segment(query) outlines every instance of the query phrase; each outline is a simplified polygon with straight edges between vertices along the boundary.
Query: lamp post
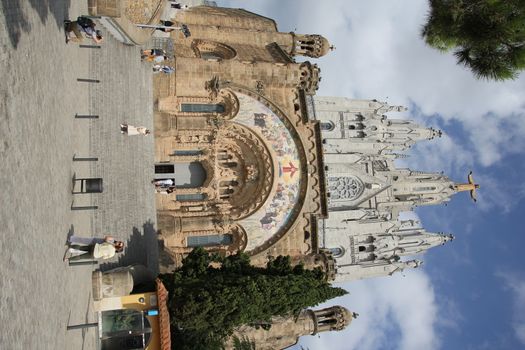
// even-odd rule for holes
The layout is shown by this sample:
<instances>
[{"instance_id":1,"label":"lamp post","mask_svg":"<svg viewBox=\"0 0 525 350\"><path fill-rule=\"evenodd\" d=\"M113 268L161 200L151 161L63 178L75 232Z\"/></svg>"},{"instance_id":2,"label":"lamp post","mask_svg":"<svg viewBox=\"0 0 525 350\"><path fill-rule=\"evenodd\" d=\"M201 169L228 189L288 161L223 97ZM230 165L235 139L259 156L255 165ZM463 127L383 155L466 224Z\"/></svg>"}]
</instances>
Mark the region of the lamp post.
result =
<instances>
[{"instance_id":1,"label":"lamp post","mask_svg":"<svg viewBox=\"0 0 525 350\"><path fill-rule=\"evenodd\" d=\"M186 38L191 36L191 34L187 26L188 25L183 24L177 27L175 26L152 25L147 24L137 24L136 26L140 28L146 28L161 29L165 29L180 30Z\"/></svg>"}]
</instances>

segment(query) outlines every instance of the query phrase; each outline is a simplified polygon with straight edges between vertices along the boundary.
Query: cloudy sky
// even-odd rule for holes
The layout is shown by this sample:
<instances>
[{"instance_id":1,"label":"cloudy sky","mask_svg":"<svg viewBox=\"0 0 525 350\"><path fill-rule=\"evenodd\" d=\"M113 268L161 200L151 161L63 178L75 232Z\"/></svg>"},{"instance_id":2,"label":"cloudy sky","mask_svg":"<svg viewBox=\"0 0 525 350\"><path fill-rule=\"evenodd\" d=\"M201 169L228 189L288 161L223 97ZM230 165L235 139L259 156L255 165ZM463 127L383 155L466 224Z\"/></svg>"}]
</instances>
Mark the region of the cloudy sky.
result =
<instances>
[{"instance_id":1,"label":"cloudy sky","mask_svg":"<svg viewBox=\"0 0 525 350\"><path fill-rule=\"evenodd\" d=\"M321 67L323 77L318 95L376 99L410 107L408 114L391 116L409 118L441 129L447 134L442 139L416 146L406 164L414 170L443 171L458 182L465 181L468 170L473 170L476 181L481 184L477 204L472 203L466 194L459 194L446 206L418 209L417 213L428 231L454 233L457 239L444 247L436 248L423 257L425 264L423 269L387 278L344 284L350 295L334 300L328 304L341 304L361 315L346 331L301 338L300 345L315 350L384 349L525 349L525 265L523 255L525 236L520 214L525 213L525 184L522 175L525 171L525 104L522 100L525 86L525 74L515 81L498 83L475 80L469 71L457 65L451 54L442 54L426 46L418 35L428 10L426 0L359 1L343 0L258 0L246 1L219 1L223 6L244 8L275 19L283 32L313 33L325 35L337 49L325 57L313 61Z\"/></svg>"}]
</instances>

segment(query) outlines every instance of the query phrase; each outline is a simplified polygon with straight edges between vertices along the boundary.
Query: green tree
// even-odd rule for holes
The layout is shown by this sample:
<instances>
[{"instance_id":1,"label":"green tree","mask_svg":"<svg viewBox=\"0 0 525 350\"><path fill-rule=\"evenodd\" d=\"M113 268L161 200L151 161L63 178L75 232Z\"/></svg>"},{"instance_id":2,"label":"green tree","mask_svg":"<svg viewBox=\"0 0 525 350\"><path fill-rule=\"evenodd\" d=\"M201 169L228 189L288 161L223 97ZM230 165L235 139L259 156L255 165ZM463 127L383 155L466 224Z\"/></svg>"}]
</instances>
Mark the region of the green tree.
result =
<instances>
[{"instance_id":1,"label":"green tree","mask_svg":"<svg viewBox=\"0 0 525 350\"><path fill-rule=\"evenodd\" d=\"M291 268L289 257L279 257L268 263L267 268L260 268L250 265L248 255L240 254L223 258L210 256L200 247L190 253L179 270L172 274L160 275L170 295L169 305L172 327L172 337L173 349L221 349L223 340L231 334L236 327L246 324L268 328L272 316L284 316L297 314L304 308L316 305L329 299L346 294L343 289L332 287L326 282L323 273L319 270L305 270L302 266ZM209 266L212 261L221 262L220 269Z\"/></svg>"},{"instance_id":2,"label":"green tree","mask_svg":"<svg viewBox=\"0 0 525 350\"><path fill-rule=\"evenodd\" d=\"M477 78L499 80L512 79L516 78L521 70L525 69L525 0L429 0L430 10L427 21L422 30L422 36L427 44L444 52L452 51L456 57L458 62L471 70Z\"/></svg>"}]
</instances>

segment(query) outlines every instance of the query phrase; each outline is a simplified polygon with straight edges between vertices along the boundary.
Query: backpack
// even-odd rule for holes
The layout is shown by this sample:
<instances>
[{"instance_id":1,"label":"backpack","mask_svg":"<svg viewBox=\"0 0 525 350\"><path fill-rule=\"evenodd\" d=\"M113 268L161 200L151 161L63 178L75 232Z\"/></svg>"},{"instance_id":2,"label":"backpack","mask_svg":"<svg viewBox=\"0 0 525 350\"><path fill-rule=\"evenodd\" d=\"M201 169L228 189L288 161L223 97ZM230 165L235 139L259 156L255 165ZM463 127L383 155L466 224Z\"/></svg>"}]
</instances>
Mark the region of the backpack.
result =
<instances>
[{"instance_id":1,"label":"backpack","mask_svg":"<svg viewBox=\"0 0 525 350\"><path fill-rule=\"evenodd\" d=\"M77 23L83 28L93 28L95 27L95 23L91 19L86 17L81 16L77 18Z\"/></svg>"}]
</instances>

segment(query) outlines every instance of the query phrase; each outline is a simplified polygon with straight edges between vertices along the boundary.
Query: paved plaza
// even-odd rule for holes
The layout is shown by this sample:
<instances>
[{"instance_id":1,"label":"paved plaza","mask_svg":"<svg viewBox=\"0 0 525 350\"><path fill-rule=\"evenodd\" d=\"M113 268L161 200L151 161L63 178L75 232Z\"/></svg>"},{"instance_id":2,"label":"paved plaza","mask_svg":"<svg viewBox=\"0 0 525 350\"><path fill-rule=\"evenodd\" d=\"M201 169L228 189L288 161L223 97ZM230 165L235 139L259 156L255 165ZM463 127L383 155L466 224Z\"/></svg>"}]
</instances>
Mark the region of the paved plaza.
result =
<instances>
[{"instance_id":1,"label":"paved plaza","mask_svg":"<svg viewBox=\"0 0 525 350\"><path fill-rule=\"evenodd\" d=\"M64 42L63 20L87 13L87 1L57 0L0 0L0 240L0 323L4 328L0 335L0 349L96 349L96 329L66 331L67 326L95 321L91 293L91 273L97 266L70 267L62 261L68 234L87 236L114 235L127 241L126 252L101 268L132 263L143 263L155 270L157 265L154 195L150 181L153 177L153 137L133 136L129 137L119 134L119 124L123 122L152 128L152 82L151 65L140 62L139 47L126 46L107 35L100 49L80 48L77 44ZM102 177L104 181L104 193L95 195L72 195L73 178ZM73 161L73 157L99 157L98 163ZM71 207L97 205L99 210L72 210ZM99 119L78 119L75 115L98 115ZM78 79L99 79L100 83L78 82Z\"/></svg>"}]
</instances>

